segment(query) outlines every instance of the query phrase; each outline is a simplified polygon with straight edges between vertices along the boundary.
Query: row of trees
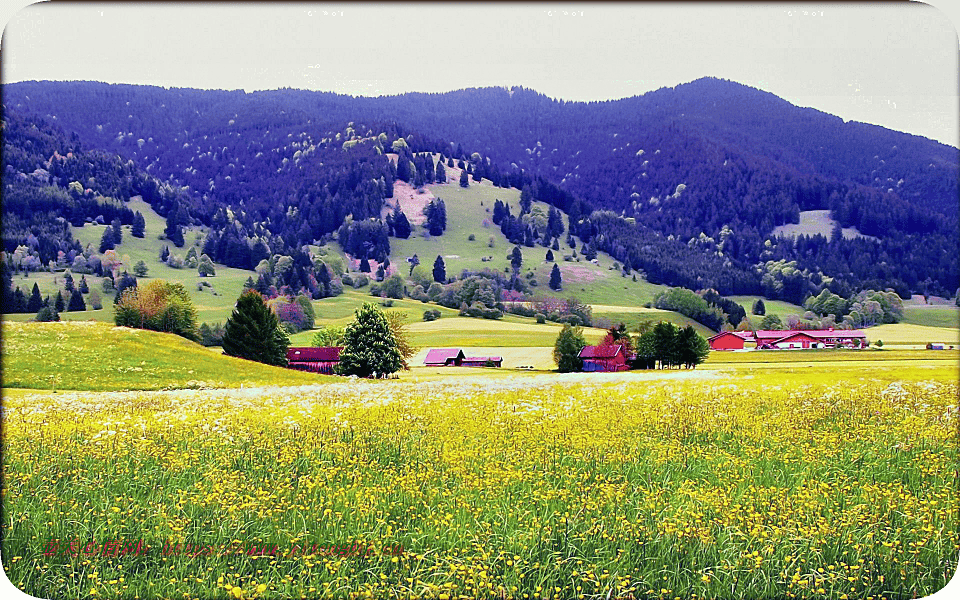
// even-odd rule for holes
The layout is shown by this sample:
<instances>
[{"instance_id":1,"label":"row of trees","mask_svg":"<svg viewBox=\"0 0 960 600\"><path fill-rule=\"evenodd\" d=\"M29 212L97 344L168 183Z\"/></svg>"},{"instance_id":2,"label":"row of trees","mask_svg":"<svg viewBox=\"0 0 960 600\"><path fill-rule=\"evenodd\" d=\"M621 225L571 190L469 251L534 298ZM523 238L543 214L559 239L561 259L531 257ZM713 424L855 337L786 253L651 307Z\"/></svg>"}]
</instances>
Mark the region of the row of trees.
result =
<instances>
[{"instance_id":1,"label":"row of trees","mask_svg":"<svg viewBox=\"0 0 960 600\"><path fill-rule=\"evenodd\" d=\"M709 344L691 325L681 328L669 322L660 322L645 328L636 339L630 335L623 324L610 328L599 346L622 345L628 358L627 364L632 368L647 369L681 367L694 368L706 358L709 352ZM566 324L558 335L554 348L554 361L560 372L579 372L583 366L579 354L586 345L582 328Z\"/></svg>"}]
</instances>

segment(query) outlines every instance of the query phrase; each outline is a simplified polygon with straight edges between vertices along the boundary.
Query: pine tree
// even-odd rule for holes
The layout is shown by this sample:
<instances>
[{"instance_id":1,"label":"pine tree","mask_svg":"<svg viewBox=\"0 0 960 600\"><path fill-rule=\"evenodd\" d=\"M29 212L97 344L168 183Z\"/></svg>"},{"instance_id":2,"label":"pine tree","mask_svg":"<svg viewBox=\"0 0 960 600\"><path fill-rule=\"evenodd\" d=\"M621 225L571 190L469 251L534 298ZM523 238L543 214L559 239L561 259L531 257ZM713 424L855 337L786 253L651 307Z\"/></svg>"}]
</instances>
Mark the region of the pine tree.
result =
<instances>
[{"instance_id":1,"label":"pine tree","mask_svg":"<svg viewBox=\"0 0 960 600\"><path fill-rule=\"evenodd\" d=\"M167 238L177 247L183 247L184 241L181 225L179 218L181 212L178 205L174 205L168 213L166 219L166 226L164 232Z\"/></svg>"},{"instance_id":2,"label":"pine tree","mask_svg":"<svg viewBox=\"0 0 960 600\"><path fill-rule=\"evenodd\" d=\"M254 290L247 290L240 295L233 313L225 325L222 345L224 354L277 366L286 366L287 362L286 353L289 346L289 340L281 327L276 315L269 309L260 293Z\"/></svg>"},{"instance_id":3,"label":"pine tree","mask_svg":"<svg viewBox=\"0 0 960 600\"><path fill-rule=\"evenodd\" d=\"M344 346L335 372L342 375L355 375L359 377L369 377L375 375L386 375L399 371L403 365L403 358L397 346L396 341L385 316L374 304L366 303L356 310L354 322L347 326L344 335Z\"/></svg>"},{"instance_id":4,"label":"pine tree","mask_svg":"<svg viewBox=\"0 0 960 600\"><path fill-rule=\"evenodd\" d=\"M444 166L442 158L437 162L436 169L435 181L438 183L446 183L446 170Z\"/></svg>"},{"instance_id":5,"label":"pine tree","mask_svg":"<svg viewBox=\"0 0 960 600\"><path fill-rule=\"evenodd\" d=\"M511 265L515 271L519 270L522 264L522 252L519 246L515 246L512 251L510 257Z\"/></svg>"},{"instance_id":6,"label":"pine tree","mask_svg":"<svg viewBox=\"0 0 960 600\"><path fill-rule=\"evenodd\" d=\"M118 245L122 243L122 236L123 238L121 222L119 218L112 219L111 226L113 233L114 243Z\"/></svg>"},{"instance_id":7,"label":"pine tree","mask_svg":"<svg viewBox=\"0 0 960 600\"><path fill-rule=\"evenodd\" d=\"M116 305L120 302L123 292L128 288L133 287L137 287L137 281L135 277L131 276L126 272L124 272L116 283L115 285L116 293L114 299L114 304Z\"/></svg>"},{"instance_id":8,"label":"pine tree","mask_svg":"<svg viewBox=\"0 0 960 600\"><path fill-rule=\"evenodd\" d=\"M559 291L561 288L562 280L561 273L557 264L555 262L553 268L551 271L549 286L552 290Z\"/></svg>"},{"instance_id":9,"label":"pine tree","mask_svg":"<svg viewBox=\"0 0 960 600\"><path fill-rule=\"evenodd\" d=\"M435 261L433 268L433 277L435 282L444 283L446 279L445 266L442 256L438 255Z\"/></svg>"},{"instance_id":10,"label":"pine tree","mask_svg":"<svg viewBox=\"0 0 960 600\"><path fill-rule=\"evenodd\" d=\"M74 290L74 280L71 272L68 269L64 274L64 285L65 291L72 293Z\"/></svg>"},{"instance_id":11,"label":"pine tree","mask_svg":"<svg viewBox=\"0 0 960 600\"><path fill-rule=\"evenodd\" d=\"M359 267L360 272L365 273L371 273L371 268L368 260L365 256L361 260Z\"/></svg>"},{"instance_id":12,"label":"pine tree","mask_svg":"<svg viewBox=\"0 0 960 600\"><path fill-rule=\"evenodd\" d=\"M82 294L79 290L73 290L69 302L68 309L70 312L74 312L85 311L86 307Z\"/></svg>"},{"instance_id":13,"label":"pine tree","mask_svg":"<svg viewBox=\"0 0 960 600\"><path fill-rule=\"evenodd\" d=\"M112 227L106 227L102 236L99 248L100 253L103 253L107 250L115 248L115 242Z\"/></svg>"},{"instance_id":14,"label":"pine tree","mask_svg":"<svg viewBox=\"0 0 960 600\"><path fill-rule=\"evenodd\" d=\"M59 289L57 295L54 305L57 312L63 312L65 309L65 303L62 292Z\"/></svg>"},{"instance_id":15,"label":"pine tree","mask_svg":"<svg viewBox=\"0 0 960 600\"><path fill-rule=\"evenodd\" d=\"M545 261L552 262L555 260L554 254L553 254L552 250L548 249L546 254L545 257Z\"/></svg>"},{"instance_id":16,"label":"pine tree","mask_svg":"<svg viewBox=\"0 0 960 600\"><path fill-rule=\"evenodd\" d=\"M35 281L32 292L27 304L27 312L31 313L35 313L43 307L43 302L38 285Z\"/></svg>"},{"instance_id":17,"label":"pine tree","mask_svg":"<svg viewBox=\"0 0 960 600\"><path fill-rule=\"evenodd\" d=\"M165 262L169 259L170 253L168 246L164 245L160 252L159 257L161 262Z\"/></svg>"},{"instance_id":18,"label":"pine tree","mask_svg":"<svg viewBox=\"0 0 960 600\"><path fill-rule=\"evenodd\" d=\"M142 214L138 210L135 214L135 217L131 233L133 237L141 238L145 238L145 220Z\"/></svg>"},{"instance_id":19,"label":"pine tree","mask_svg":"<svg viewBox=\"0 0 960 600\"><path fill-rule=\"evenodd\" d=\"M466 170L462 170L459 182L460 187L464 188L468 188L470 184L469 183L469 176Z\"/></svg>"},{"instance_id":20,"label":"pine tree","mask_svg":"<svg viewBox=\"0 0 960 600\"><path fill-rule=\"evenodd\" d=\"M692 325L687 325L684 329L680 330L676 337L677 343L677 351L679 363L683 364L688 368L694 368L704 360L709 355L709 345L705 338L698 334Z\"/></svg>"},{"instance_id":21,"label":"pine tree","mask_svg":"<svg viewBox=\"0 0 960 600\"><path fill-rule=\"evenodd\" d=\"M86 294L90 292L89 287L84 275L82 275L80 283L78 288L82 294Z\"/></svg>"},{"instance_id":22,"label":"pine tree","mask_svg":"<svg viewBox=\"0 0 960 600\"><path fill-rule=\"evenodd\" d=\"M134 275L137 277L146 277L148 273L148 267L143 260L137 262L137 263L134 267Z\"/></svg>"},{"instance_id":23,"label":"pine tree","mask_svg":"<svg viewBox=\"0 0 960 600\"><path fill-rule=\"evenodd\" d=\"M756 315L761 316L765 315L765 305L762 299L758 299L753 305L752 310L752 314Z\"/></svg>"}]
</instances>

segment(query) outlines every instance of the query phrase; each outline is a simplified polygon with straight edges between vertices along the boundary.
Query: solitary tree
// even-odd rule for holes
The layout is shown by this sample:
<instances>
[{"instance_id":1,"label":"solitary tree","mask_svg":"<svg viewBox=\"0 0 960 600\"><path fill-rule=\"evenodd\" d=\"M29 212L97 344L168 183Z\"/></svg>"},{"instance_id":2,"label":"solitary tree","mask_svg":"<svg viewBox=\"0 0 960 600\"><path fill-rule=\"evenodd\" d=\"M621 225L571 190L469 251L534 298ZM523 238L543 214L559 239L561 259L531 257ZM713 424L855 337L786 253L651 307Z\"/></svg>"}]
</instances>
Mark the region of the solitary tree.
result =
<instances>
[{"instance_id":1,"label":"solitary tree","mask_svg":"<svg viewBox=\"0 0 960 600\"><path fill-rule=\"evenodd\" d=\"M756 315L761 316L765 315L765 305L762 299L758 299L753 305L752 310L752 314Z\"/></svg>"},{"instance_id":2,"label":"solitary tree","mask_svg":"<svg viewBox=\"0 0 960 600\"><path fill-rule=\"evenodd\" d=\"M255 290L247 290L240 295L233 313L225 325L222 345L224 354L275 366L287 366L286 352L289 346L289 339L281 327L277 316L269 309L260 293Z\"/></svg>"},{"instance_id":3,"label":"solitary tree","mask_svg":"<svg viewBox=\"0 0 960 600\"><path fill-rule=\"evenodd\" d=\"M141 238L145 238L145 220L142 214L137 210L135 217L131 233L133 237Z\"/></svg>"},{"instance_id":4,"label":"solitary tree","mask_svg":"<svg viewBox=\"0 0 960 600\"><path fill-rule=\"evenodd\" d=\"M469 187L469 176L465 168L464 170L461 171L461 175L459 181L460 187L467 188Z\"/></svg>"},{"instance_id":5,"label":"solitary tree","mask_svg":"<svg viewBox=\"0 0 960 600\"><path fill-rule=\"evenodd\" d=\"M519 270L519 269L522 264L522 254L521 250L519 246L515 246L512 250L510 260L512 266L515 271Z\"/></svg>"},{"instance_id":6,"label":"solitary tree","mask_svg":"<svg viewBox=\"0 0 960 600\"><path fill-rule=\"evenodd\" d=\"M573 327L569 324L565 324L558 336L556 341L553 355L554 361L560 372L572 372L579 371L582 367L582 361L579 357L579 354L586 344L580 327Z\"/></svg>"},{"instance_id":7,"label":"solitary tree","mask_svg":"<svg viewBox=\"0 0 960 600\"><path fill-rule=\"evenodd\" d=\"M355 311L355 320L347 326L344 336L344 345L336 370L337 374L364 377L390 374L400 370L403 365L403 358L397 347L396 341L386 317L373 303L366 303Z\"/></svg>"},{"instance_id":8,"label":"solitary tree","mask_svg":"<svg viewBox=\"0 0 960 600\"><path fill-rule=\"evenodd\" d=\"M198 263L198 274L204 277L217 275L212 261L208 255L202 254Z\"/></svg>"},{"instance_id":9,"label":"solitary tree","mask_svg":"<svg viewBox=\"0 0 960 600\"><path fill-rule=\"evenodd\" d=\"M555 259L554 255L552 250L548 249L544 259L548 262L553 262Z\"/></svg>"},{"instance_id":10,"label":"solitary tree","mask_svg":"<svg viewBox=\"0 0 960 600\"><path fill-rule=\"evenodd\" d=\"M560 291L562 282L561 273L557 264L555 262L550 276L549 287L556 291Z\"/></svg>"},{"instance_id":11,"label":"solitary tree","mask_svg":"<svg viewBox=\"0 0 960 600\"><path fill-rule=\"evenodd\" d=\"M433 279L435 282L444 283L446 279L445 266L442 256L438 255L435 261L433 268Z\"/></svg>"},{"instance_id":12,"label":"solitary tree","mask_svg":"<svg viewBox=\"0 0 960 600\"><path fill-rule=\"evenodd\" d=\"M140 260L134 267L134 275L137 277L146 277L148 273L148 268L144 261Z\"/></svg>"}]
</instances>

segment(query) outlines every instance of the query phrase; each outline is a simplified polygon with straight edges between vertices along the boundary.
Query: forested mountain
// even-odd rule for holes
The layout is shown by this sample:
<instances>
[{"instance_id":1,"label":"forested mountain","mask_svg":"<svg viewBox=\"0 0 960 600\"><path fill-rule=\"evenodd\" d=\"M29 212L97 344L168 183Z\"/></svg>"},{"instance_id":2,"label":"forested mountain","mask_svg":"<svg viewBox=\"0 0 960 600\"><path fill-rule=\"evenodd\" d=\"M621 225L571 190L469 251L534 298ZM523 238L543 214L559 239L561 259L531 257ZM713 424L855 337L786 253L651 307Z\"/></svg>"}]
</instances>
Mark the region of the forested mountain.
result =
<instances>
[{"instance_id":1,"label":"forested mountain","mask_svg":"<svg viewBox=\"0 0 960 600\"><path fill-rule=\"evenodd\" d=\"M413 162L419 152L440 152L499 185L519 187L571 214L574 233L593 250L604 250L656 282L695 288L713 287L724 293L763 293L797 302L825 287L846 296L860 289L893 287L900 293L952 294L958 284L958 150L926 139L799 108L771 94L728 81L705 79L617 101L581 103L554 100L530 90L493 88L369 98L288 89L265 92L205 91L79 82L28 82L4 85L4 112L38 115L58 124L87 146L115 153L191 197L196 220L220 226L229 207L248 231L263 226L292 247L333 232L350 213L356 221L377 215L396 175L382 153L398 150ZM840 235L770 239L774 227L797 221L799 210L829 209L840 224L880 239L843 240ZM423 177L423 173L401 174L402 179Z\"/></svg>"}]
</instances>

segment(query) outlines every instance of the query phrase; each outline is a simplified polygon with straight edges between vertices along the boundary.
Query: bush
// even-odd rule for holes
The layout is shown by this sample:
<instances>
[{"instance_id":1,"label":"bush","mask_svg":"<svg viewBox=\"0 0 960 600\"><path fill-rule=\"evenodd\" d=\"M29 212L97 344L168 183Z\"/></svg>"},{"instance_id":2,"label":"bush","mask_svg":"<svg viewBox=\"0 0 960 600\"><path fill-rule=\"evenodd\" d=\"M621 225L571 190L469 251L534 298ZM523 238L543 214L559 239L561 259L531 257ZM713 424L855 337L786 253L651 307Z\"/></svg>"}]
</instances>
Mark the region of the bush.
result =
<instances>
[{"instance_id":1,"label":"bush","mask_svg":"<svg viewBox=\"0 0 960 600\"><path fill-rule=\"evenodd\" d=\"M441 316L441 312L435 309L431 310L424 311L423 316L423 321L427 321L426 322L438 320Z\"/></svg>"},{"instance_id":2,"label":"bush","mask_svg":"<svg viewBox=\"0 0 960 600\"><path fill-rule=\"evenodd\" d=\"M535 316L536 322L539 324L545 324L546 320L546 316L541 313L537 313Z\"/></svg>"},{"instance_id":3,"label":"bush","mask_svg":"<svg viewBox=\"0 0 960 600\"><path fill-rule=\"evenodd\" d=\"M360 273L362 274L355 274L351 284L356 290L367 285L371 282L367 275Z\"/></svg>"},{"instance_id":4,"label":"bush","mask_svg":"<svg viewBox=\"0 0 960 600\"><path fill-rule=\"evenodd\" d=\"M319 329L315 334L311 343L313 347L342 347L344 343L345 328L334 326L327 326Z\"/></svg>"},{"instance_id":5,"label":"bush","mask_svg":"<svg viewBox=\"0 0 960 600\"><path fill-rule=\"evenodd\" d=\"M206 323L201 324L199 331L201 344L206 347L221 346L225 330L222 324L218 322L211 326Z\"/></svg>"},{"instance_id":6,"label":"bush","mask_svg":"<svg viewBox=\"0 0 960 600\"><path fill-rule=\"evenodd\" d=\"M472 306L461 308L459 315L467 317L489 319L494 320L502 318L503 312L495 308L488 308L482 303L478 302Z\"/></svg>"},{"instance_id":7,"label":"bush","mask_svg":"<svg viewBox=\"0 0 960 600\"><path fill-rule=\"evenodd\" d=\"M388 308L393 307L394 303L394 299L385 299L380 302L381 307L382 306Z\"/></svg>"},{"instance_id":8,"label":"bush","mask_svg":"<svg viewBox=\"0 0 960 600\"><path fill-rule=\"evenodd\" d=\"M172 333L194 341L200 341L197 323L197 312L184 286L178 283L171 283L161 280L154 280L142 286L125 288L122 293L115 311L115 325Z\"/></svg>"},{"instance_id":9,"label":"bush","mask_svg":"<svg viewBox=\"0 0 960 600\"><path fill-rule=\"evenodd\" d=\"M468 241L475 241L476 239L476 238L475 234L470 233L468 237Z\"/></svg>"},{"instance_id":10,"label":"bush","mask_svg":"<svg viewBox=\"0 0 960 600\"><path fill-rule=\"evenodd\" d=\"M52 306L45 306L40 309L34 319L39 322L51 322L60 321L60 316L56 309Z\"/></svg>"}]
</instances>

